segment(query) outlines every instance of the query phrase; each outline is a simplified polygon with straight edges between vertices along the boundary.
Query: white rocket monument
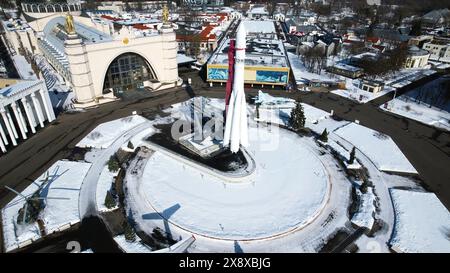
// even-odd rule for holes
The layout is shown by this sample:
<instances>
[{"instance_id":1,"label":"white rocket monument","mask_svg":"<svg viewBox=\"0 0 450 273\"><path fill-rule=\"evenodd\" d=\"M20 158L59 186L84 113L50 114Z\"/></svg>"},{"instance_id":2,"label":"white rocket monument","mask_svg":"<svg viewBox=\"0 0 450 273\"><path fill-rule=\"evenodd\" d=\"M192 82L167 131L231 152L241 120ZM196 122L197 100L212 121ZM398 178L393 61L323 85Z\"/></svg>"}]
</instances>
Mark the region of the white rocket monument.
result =
<instances>
[{"instance_id":1,"label":"white rocket monument","mask_svg":"<svg viewBox=\"0 0 450 273\"><path fill-rule=\"evenodd\" d=\"M225 146L229 145L231 152L236 153L239 151L240 145L247 147L249 143L248 138L247 107L244 90L244 75L245 61L246 39L246 31L243 23L241 23L237 31L236 40L236 49L234 69L234 78L233 87L230 99L227 113L223 145Z\"/></svg>"}]
</instances>

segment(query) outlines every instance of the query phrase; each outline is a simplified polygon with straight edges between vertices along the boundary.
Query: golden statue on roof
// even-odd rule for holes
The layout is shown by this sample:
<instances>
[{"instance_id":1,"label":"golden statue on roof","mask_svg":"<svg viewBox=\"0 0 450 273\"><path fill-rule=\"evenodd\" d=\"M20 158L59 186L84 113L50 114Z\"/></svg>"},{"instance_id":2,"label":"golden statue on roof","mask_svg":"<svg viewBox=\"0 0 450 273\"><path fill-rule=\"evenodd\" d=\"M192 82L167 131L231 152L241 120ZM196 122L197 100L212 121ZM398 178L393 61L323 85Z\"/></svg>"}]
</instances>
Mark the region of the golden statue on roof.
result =
<instances>
[{"instance_id":1,"label":"golden statue on roof","mask_svg":"<svg viewBox=\"0 0 450 273\"><path fill-rule=\"evenodd\" d=\"M68 12L66 16L66 20L65 27L67 34L76 34L75 29L74 21L73 20L73 16Z\"/></svg>"},{"instance_id":2,"label":"golden statue on roof","mask_svg":"<svg viewBox=\"0 0 450 273\"><path fill-rule=\"evenodd\" d=\"M164 24L168 24L169 20L169 11L166 3L163 8L162 15L163 22Z\"/></svg>"}]
</instances>

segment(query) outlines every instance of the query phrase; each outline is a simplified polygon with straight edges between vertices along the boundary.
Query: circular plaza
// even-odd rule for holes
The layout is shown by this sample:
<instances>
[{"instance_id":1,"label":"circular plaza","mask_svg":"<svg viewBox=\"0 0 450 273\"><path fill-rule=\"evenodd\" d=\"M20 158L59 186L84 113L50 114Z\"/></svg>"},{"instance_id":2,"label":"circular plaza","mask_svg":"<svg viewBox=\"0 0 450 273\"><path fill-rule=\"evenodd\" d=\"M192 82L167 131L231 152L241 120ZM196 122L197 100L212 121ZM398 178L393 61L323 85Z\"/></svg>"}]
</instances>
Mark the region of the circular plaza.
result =
<instances>
[{"instance_id":1,"label":"circular plaza","mask_svg":"<svg viewBox=\"0 0 450 273\"><path fill-rule=\"evenodd\" d=\"M134 200L130 205L139 226L155 223L164 224L165 228L179 229L193 234L215 239L248 241L274 238L305 227L315 219L326 205L331 187L330 175L321 160L320 155L311 140L303 138L292 132L276 127L258 126L254 124L248 129L252 145L246 150L256 163L253 173L240 179L242 183L231 182L205 171L194 162L183 161L166 150L154 151L147 159L133 185L129 191L130 199Z\"/></svg>"}]
</instances>

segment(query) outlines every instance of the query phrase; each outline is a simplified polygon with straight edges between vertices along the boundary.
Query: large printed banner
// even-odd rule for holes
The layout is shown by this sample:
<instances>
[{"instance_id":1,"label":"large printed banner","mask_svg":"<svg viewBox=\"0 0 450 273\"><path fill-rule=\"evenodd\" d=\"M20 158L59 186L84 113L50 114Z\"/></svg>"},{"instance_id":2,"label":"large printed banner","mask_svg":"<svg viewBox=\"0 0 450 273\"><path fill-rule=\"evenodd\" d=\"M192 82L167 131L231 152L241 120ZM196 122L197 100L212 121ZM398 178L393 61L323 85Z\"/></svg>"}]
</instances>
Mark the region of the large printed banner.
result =
<instances>
[{"instance_id":1,"label":"large printed banner","mask_svg":"<svg viewBox=\"0 0 450 273\"><path fill-rule=\"evenodd\" d=\"M289 71L282 71L278 68L274 68L274 70L270 70L269 68L259 69L255 67L245 67L245 83L268 84L277 84L284 85L288 83L289 75ZM207 79L210 81L218 81L223 82L227 81L228 77L228 69L220 67L208 67L208 72Z\"/></svg>"}]
</instances>

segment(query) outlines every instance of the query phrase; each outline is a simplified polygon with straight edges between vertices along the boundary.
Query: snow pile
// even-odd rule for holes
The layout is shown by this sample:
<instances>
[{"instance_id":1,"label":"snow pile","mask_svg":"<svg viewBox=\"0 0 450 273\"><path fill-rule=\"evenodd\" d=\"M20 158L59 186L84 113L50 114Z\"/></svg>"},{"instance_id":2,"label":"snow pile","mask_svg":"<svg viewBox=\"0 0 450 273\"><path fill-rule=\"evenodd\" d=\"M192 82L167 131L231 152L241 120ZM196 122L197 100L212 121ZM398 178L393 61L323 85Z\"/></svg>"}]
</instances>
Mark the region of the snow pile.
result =
<instances>
[{"instance_id":1,"label":"snow pile","mask_svg":"<svg viewBox=\"0 0 450 273\"><path fill-rule=\"evenodd\" d=\"M105 200L107 192L111 189L112 185L112 184L115 180L116 175L117 176L118 172L110 172L107 165L103 168L103 169L101 173L97 184L96 195L96 200L97 206L99 211L106 211L110 210L105 206Z\"/></svg>"},{"instance_id":2,"label":"snow pile","mask_svg":"<svg viewBox=\"0 0 450 273\"><path fill-rule=\"evenodd\" d=\"M103 123L98 126L92 131L76 145L77 147L86 148L90 147L95 148L101 148L105 149L109 147L119 136L125 133L131 129L143 123L149 121L142 116L136 115L131 116L109 122Z\"/></svg>"},{"instance_id":3,"label":"snow pile","mask_svg":"<svg viewBox=\"0 0 450 273\"><path fill-rule=\"evenodd\" d=\"M47 233L51 233L67 225L75 224L80 221L78 206L78 200L80 188L85 176L91 165L88 163L65 161L58 161L48 169L49 177L48 183L43 189L41 193L41 197L55 197L64 199L47 199L45 208L41 213L40 217L43 221L45 225ZM25 201L21 197L16 197L2 209L3 231L4 242L6 251L10 251L24 243L37 240L41 237L37 223L26 225L17 225L17 217L19 209L23 207ZM46 174L43 174L22 192L23 195L28 196L34 193L45 179Z\"/></svg>"},{"instance_id":4,"label":"snow pile","mask_svg":"<svg viewBox=\"0 0 450 273\"><path fill-rule=\"evenodd\" d=\"M135 242L130 242L126 240L124 235L118 235L113 238L114 240L118 245L120 249L126 253L149 253L153 251L143 243L139 241L138 240L137 238Z\"/></svg>"},{"instance_id":5,"label":"snow pile","mask_svg":"<svg viewBox=\"0 0 450 273\"><path fill-rule=\"evenodd\" d=\"M395 211L395 227L390 244L393 249L398 252L413 252L411 253L422 252L426 253L433 252L437 252L450 253L450 213L439 200L434 193L430 193L391 189L390 192L393 202Z\"/></svg>"},{"instance_id":6,"label":"snow pile","mask_svg":"<svg viewBox=\"0 0 450 273\"><path fill-rule=\"evenodd\" d=\"M370 230L374 224L374 220L373 216L375 212L375 207L374 203L376 198L373 191L373 187L368 187L366 193L364 194L358 189L356 189L357 194L360 201L360 205L358 211L353 216L351 220L352 223L360 227L364 227Z\"/></svg>"},{"instance_id":7,"label":"snow pile","mask_svg":"<svg viewBox=\"0 0 450 273\"><path fill-rule=\"evenodd\" d=\"M228 183L165 155L160 152L155 152L146 165L137 192L142 193L145 197L136 196L133 200L144 199L139 202L150 202L152 206L159 214L147 210L141 211L133 211L133 215L143 215L135 218L139 225L146 225L146 221L156 221L162 225L159 213L170 222L192 232L218 238L237 239L253 239L264 238L284 233L307 224L314 219L324 206L329 191L328 174L318 156L305 145L299 145L300 138L295 134L286 130L279 130L279 134L262 127L258 128L249 128L249 136L252 141L249 152L257 163L255 176L245 177L241 183ZM267 141L257 143L257 139Z\"/></svg>"},{"instance_id":8,"label":"snow pile","mask_svg":"<svg viewBox=\"0 0 450 273\"><path fill-rule=\"evenodd\" d=\"M353 123L352 123L340 128L334 132L336 135L349 142L367 156L377 167L381 171L385 171L417 174L417 172L392 139L388 136L369 128Z\"/></svg>"}]
</instances>

